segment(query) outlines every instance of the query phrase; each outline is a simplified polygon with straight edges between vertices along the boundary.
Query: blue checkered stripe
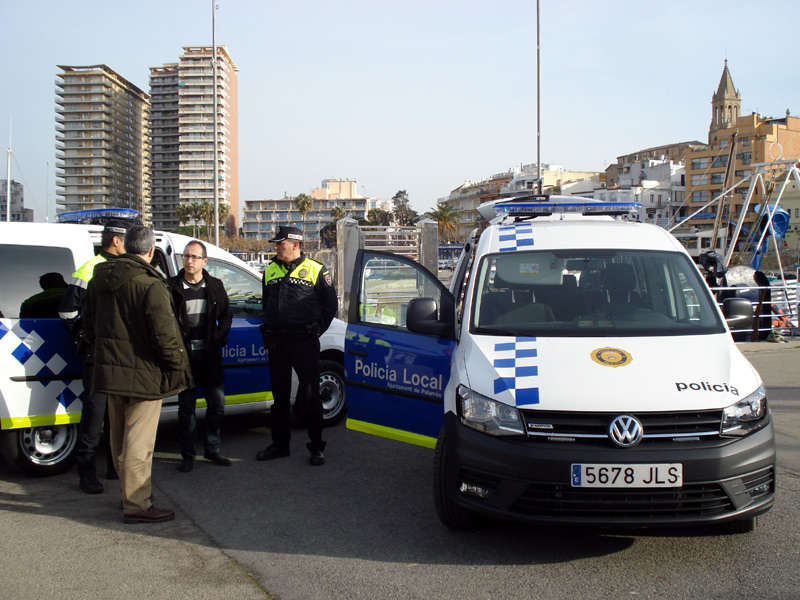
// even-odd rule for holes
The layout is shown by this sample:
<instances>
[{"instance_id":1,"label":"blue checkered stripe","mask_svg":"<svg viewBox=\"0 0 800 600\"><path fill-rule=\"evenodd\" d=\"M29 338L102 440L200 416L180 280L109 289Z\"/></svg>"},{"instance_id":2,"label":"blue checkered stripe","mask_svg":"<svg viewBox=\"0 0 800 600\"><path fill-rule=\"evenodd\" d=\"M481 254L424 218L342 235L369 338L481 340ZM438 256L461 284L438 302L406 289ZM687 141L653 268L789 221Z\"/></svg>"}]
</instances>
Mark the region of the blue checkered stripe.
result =
<instances>
[{"instance_id":1,"label":"blue checkered stripe","mask_svg":"<svg viewBox=\"0 0 800 600\"><path fill-rule=\"evenodd\" d=\"M507 390L513 394L516 406L535 404L539 403L538 373L536 341L535 337L516 338L513 342L495 343L493 366L500 377L494 380L494 393L498 394Z\"/></svg>"},{"instance_id":2,"label":"blue checkered stripe","mask_svg":"<svg viewBox=\"0 0 800 600\"><path fill-rule=\"evenodd\" d=\"M529 223L522 225L508 225L499 227L498 239L499 245L499 251L503 252L510 251L516 251L520 249L529 249L534 246L533 229Z\"/></svg>"},{"instance_id":3,"label":"blue checkered stripe","mask_svg":"<svg viewBox=\"0 0 800 600\"><path fill-rule=\"evenodd\" d=\"M34 329L34 321L25 319L21 320L3 319L0 323L0 356L11 356L22 368L6 375L35 376L48 376L67 372L81 373L80 361L72 350L72 344L59 319L45 320L37 320ZM30 404L33 405L36 400L46 400L54 399L66 409L81 397L83 390L82 381L79 377L71 381L29 381L23 384L10 384L24 386L30 390Z\"/></svg>"}]
</instances>

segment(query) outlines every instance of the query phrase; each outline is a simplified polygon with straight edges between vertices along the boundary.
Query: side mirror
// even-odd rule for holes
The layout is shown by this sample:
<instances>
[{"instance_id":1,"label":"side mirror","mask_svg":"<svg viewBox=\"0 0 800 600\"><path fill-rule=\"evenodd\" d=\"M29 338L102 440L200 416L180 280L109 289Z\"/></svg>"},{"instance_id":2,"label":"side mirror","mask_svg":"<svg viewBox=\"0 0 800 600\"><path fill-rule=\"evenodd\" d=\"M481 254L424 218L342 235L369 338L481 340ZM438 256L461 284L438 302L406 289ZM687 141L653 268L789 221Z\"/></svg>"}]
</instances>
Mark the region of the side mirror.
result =
<instances>
[{"instance_id":1,"label":"side mirror","mask_svg":"<svg viewBox=\"0 0 800 600\"><path fill-rule=\"evenodd\" d=\"M406 317L406 324L409 330L415 333L419 333L439 337L449 337L452 333L454 326L452 318L448 311L444 311L441 317L437 317L438 309L437 302L432 298L416 298L409 301Z\"/></svg>"},{"instance_id":2,"label":"side mirror","mask_svg":"<svg viewBox=\"0 0 800 600\"><path fill-rule=\"evenodd\" d=\"M753 307L750 301L744 298L729 298L724 300L722 310L727 323L731 330L739 330L748 329L752 326L753 318Z\"/></svg>"}]
</instances>

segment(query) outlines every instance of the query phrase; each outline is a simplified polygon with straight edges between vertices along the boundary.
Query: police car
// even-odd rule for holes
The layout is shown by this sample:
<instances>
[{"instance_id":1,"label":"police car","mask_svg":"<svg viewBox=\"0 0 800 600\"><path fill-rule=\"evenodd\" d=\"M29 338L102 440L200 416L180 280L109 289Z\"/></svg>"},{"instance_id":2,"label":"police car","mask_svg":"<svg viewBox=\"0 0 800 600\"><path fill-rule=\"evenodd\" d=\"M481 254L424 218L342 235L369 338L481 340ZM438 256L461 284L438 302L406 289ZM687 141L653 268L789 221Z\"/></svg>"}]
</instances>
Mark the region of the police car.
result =
<instances>
[{"instance_id":1,"label":"police car","mask_svg":"<svg viewBox=\"0 0 800 600\"><path fill-rule=\"evenodd\" d=\"M42 223L0 223L0 405L0 455L10 464L32 475L52 475L69 468L73 462L83 391L80 360L75 353L73 342L58 318L18 318L22 302L40 292L39 277L45 273L60 273L68 283L72 273L98 251L102 225ZM262 410L272 405L268 360L258 328L263 321L261 302L261 275L237 258L212 244L206 244L208 255L207 272L222 280L229 296L234 321L223 356L226 373L226 414ZM321 339L321 390L327 426L341 421L345 415L343 364L344 323L336 319ZM182 251L192 238L173 233L156 232L156 249L152 264L167 277L176 275L182 266ZM177 396L163 400L162 420L177 419ZM198 416L204 415L205 401L198 399Z\"/></svg>"},{"instance_id":2,"label":"police car","mask_svg":"<svg viewBox=\"0 0 800 600\"><path fill-rule=\"evenodd\" d=\"M602 526L644 526L721 524L735 531L752 531L757 516L772 508L775 496L775 438L765 391L760 377L734 344L729 329L748 326L753 307L744 299L728 299L720 310L690 256L674 237L657 226L634 222L638 204L604 203L564 197L527 197L481 206L491 225L466 243L448 290L423 266L399 256L368 250L358 252L350 299L345 360L349 428L434 448L434 498L440 521L453 528L471 528L479 516L539 523ZM391 261L392 278L371 279L363 275L376 261Z\"/></svg>"}]
</instances>

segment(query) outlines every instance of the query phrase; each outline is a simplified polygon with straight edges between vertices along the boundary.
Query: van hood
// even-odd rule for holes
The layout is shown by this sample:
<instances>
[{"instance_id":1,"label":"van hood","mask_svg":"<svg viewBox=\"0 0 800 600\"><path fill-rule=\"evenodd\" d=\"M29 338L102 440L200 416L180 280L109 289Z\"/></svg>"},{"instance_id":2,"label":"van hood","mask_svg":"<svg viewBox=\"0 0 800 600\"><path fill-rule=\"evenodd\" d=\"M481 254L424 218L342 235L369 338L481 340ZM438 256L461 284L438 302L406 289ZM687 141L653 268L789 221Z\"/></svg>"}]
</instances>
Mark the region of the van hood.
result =
<instances>
[{"instance_id":1,"label":"van hood","mask_svg":"<svg viewBox=\"0 0 800 600\"><path fill-rule=\"evenodd\" d=\"M728 333L703 336L560 338L465 336L459 348L460 367L471 390L509 405L531 409L580 411L627 411L702 410L723 408L749 395L761 385L760 377L734 344Z\"/></svg>"}]
</instances>

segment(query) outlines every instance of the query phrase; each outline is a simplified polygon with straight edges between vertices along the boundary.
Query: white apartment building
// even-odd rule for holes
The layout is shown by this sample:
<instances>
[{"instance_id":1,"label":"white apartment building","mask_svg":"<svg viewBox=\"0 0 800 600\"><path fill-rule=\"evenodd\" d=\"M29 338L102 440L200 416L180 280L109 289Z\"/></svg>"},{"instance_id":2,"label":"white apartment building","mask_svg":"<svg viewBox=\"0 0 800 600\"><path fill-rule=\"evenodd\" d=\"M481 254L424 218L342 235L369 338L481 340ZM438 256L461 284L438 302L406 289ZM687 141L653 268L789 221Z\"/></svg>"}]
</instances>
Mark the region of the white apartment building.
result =
<instances>
[{"instance_id":1,"label":"white apartment building","mask_svg":"<svg viewBox=\"0 0 800 600\"><path fill-rule=\"evenodd\" d=\"M217 71L215 84L213 72L213 46L186 46L178 62L151 68L150 83L153 118L151 126L153 162L152 169L152 203L153 223L156 228L170 230L180 226L176 211L180 204L214 202L215 184L220 202L228 205L230 214L226 227L229 236L236 234L239 208L238 143L238 68L231 58L225 46L217 46ZM217 112L216 150L217 180L214 180L214 108Z\"/></svg>"},{"instance_id":2,"label":"white apartment building","mask_svg":"<svg viewBox=\"0 0 800 600\"><path fill-rule=\"evenodd\" d=\"M59 212L84 209L118 207L138 210L144 217L149 214L149 137L147 128L149 109L148 95L106 65L87 66L58 66L61 70L56 83L56 151L57 203Z\"/></svg>"}]
</instances>

